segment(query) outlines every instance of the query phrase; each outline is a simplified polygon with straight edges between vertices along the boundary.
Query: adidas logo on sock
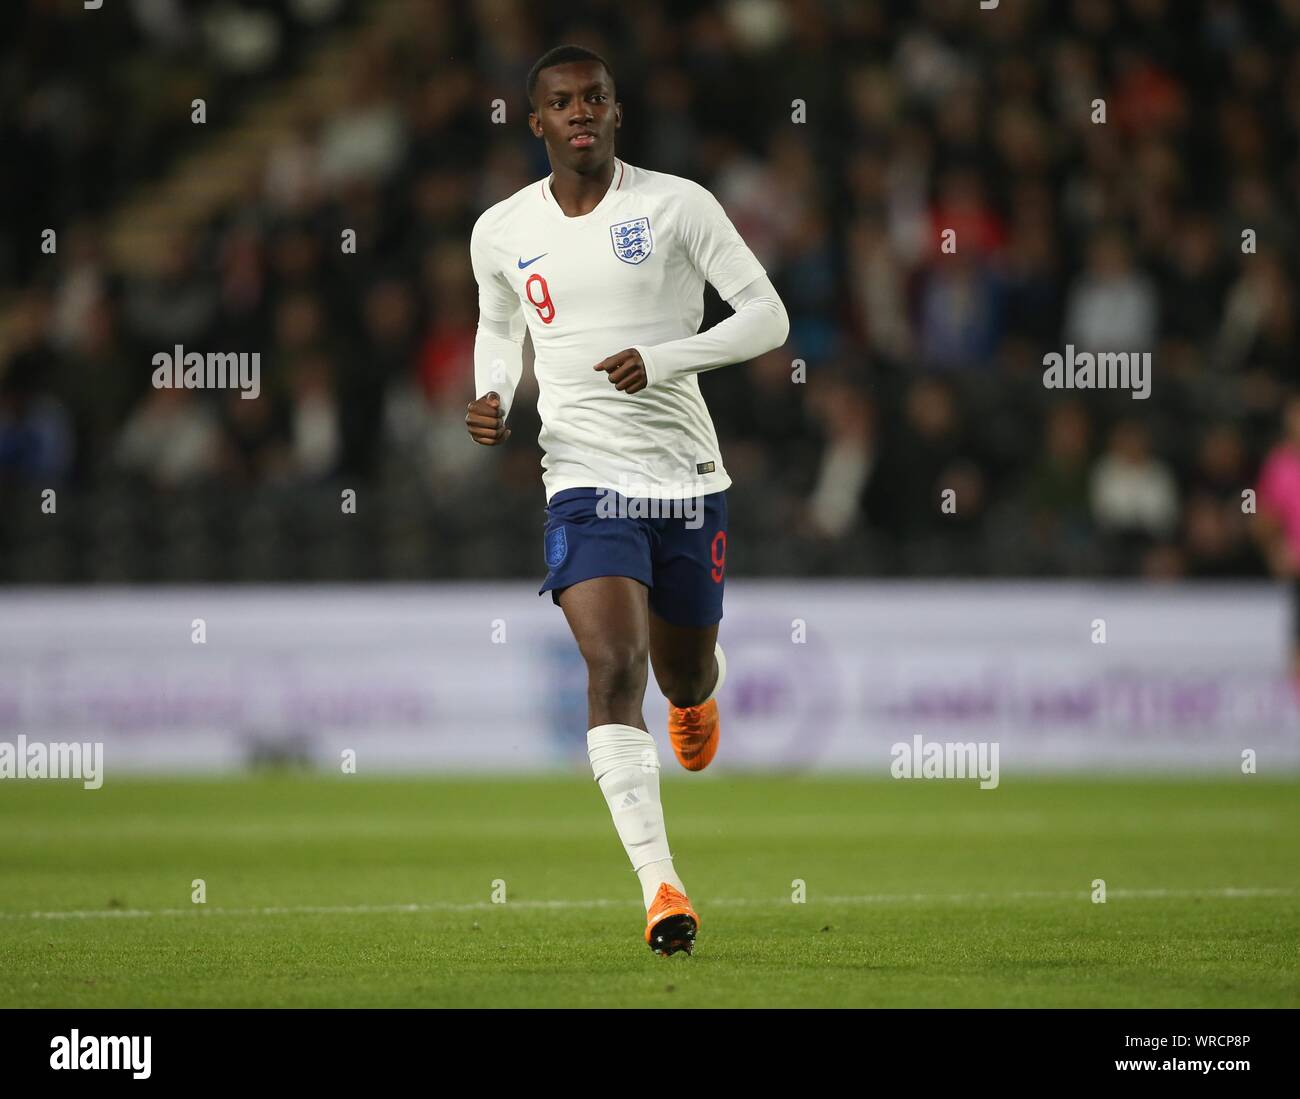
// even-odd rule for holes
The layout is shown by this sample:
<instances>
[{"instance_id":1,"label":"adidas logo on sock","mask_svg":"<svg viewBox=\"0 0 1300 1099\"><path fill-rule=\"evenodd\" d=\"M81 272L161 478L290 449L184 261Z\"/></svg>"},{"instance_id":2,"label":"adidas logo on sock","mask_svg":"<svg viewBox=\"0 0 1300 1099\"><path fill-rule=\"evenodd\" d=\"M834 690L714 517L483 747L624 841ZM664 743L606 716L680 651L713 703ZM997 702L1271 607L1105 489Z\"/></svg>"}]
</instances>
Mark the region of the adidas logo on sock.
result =
<instances>
[{"instance_id":1,"label":"adidas logo on sock","mask_svg":"<svg viewBox=\"0 0 1300 1099\"><path fill-rule=\"evenodd\" d=\"M620 809L629 808L639 803L639 799L635 791L632 790L627 792L619 806Z\"/></svg>"}]
</instances>

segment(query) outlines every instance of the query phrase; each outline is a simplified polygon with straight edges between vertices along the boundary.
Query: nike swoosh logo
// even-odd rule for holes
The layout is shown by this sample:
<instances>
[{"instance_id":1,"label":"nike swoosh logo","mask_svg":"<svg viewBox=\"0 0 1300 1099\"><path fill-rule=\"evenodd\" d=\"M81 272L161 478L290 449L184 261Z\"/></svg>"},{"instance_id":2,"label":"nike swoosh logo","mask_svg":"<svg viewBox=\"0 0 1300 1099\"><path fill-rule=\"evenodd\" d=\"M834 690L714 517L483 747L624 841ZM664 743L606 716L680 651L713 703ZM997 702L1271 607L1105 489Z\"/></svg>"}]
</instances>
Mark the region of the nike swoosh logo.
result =
<instances>
[{"instance_id":1,"label":"nike swoosh logo","mask_svg":"<svg viewBox=\"0 0 1300 1099\"><path fill-rule=\"evenodd\" d=\"M518 269L522 270L549 253L544 253L538 256L537 256L532 259L525 261L521 258L517 261L518 265Z\"/></svg>"}]
</instances>

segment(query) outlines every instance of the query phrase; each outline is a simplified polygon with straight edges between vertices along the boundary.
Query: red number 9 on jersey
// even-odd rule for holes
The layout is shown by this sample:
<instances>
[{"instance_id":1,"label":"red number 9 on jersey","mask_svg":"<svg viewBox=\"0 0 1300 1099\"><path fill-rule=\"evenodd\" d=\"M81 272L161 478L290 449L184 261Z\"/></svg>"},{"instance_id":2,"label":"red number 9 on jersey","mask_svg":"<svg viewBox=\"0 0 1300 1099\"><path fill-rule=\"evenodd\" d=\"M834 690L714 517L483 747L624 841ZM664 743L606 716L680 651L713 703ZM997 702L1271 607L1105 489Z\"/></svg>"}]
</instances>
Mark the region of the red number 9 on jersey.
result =
<instances>
[{"instance_id":1,"label":"red number 9 on jersey","mask_svg":"<svg viewBox=\"0 0 1300 1099\"><path fill-rule=\"evenodd\" d=\"M530 303L536 307L540 319L547 324L551 323L555 315L555 306L550 296L548 287L544 278L538 274L533 274L527 280L525 286L525 293ZM535 284L539 286L542 297L538 301L533 295L533 288Z\"/></svg>"}]
</instances>

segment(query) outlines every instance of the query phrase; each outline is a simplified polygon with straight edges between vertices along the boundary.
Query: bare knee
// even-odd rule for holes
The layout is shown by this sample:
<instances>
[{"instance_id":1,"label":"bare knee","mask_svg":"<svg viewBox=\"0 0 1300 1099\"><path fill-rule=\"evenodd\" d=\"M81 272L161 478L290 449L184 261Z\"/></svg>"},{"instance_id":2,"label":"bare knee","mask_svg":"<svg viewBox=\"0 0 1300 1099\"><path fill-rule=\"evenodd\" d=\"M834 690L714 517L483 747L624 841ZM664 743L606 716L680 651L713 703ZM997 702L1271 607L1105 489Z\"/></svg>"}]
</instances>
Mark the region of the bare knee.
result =
<instances>
[{"instance_id":1,"label":"bare knee","mask_svg":"<svg viewBox=\"0 0 1300 1099\"><path fill-rule=\"evenodd\" d=\"M704 663L678 664L663 668L656 668L656 678L662 692L672 705L679 707L695 706L703 702L712 690L716 679L717 667L712 652Z\"/></svg>"},{"instance_id":2,"label":"bare knee","mask_svg":"<svg viewBox=\"0 0 1300 1099\"><path fill-rule=\"evenodd\" d=\"M635 645L607 644L585 655L588 672L588 698L592 709L617 712L631 708L639 713L645 690L647 674L647 656L645 648Z\"/></svg>"}]
</instances>

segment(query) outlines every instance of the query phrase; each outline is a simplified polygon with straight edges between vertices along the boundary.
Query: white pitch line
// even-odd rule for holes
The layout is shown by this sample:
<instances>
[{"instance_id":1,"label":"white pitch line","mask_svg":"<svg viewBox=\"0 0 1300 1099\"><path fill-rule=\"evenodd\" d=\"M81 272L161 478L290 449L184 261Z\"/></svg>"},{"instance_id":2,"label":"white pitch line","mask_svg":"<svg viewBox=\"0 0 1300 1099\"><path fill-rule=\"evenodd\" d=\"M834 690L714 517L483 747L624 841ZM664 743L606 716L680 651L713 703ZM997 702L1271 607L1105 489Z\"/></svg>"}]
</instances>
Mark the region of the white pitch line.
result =
<instances>
[{"instance_id":1,"label":"white pitch line","mask_svg":"<svg viewBox=\"0 0 1300 1099\"><path fill-rule=\"evenodd\" d=\"M378 905L324 906L286 906L227 908L196 905L189 908L76 910L68 911L0 912L0 920L53 920L215 916L337 915L484 911L502 909L555 910L633 907L637 902L630 900L559 900L440 902ZM898 894L810 897L806 903L829 905L864 905L902 903L1000 901L1028 899L1089 900L1092 894L1086 890L1070 891L1012 891L1000 893ZM1187 897L1202 897L1231 899L1294 896L1299 890L1286 888L1231 887L1200 889L1110 889L1106 899L1153 899ZM701 907L778 907L794 903L790 899L716 898L701 902Z\"/></svg>"}]
</instances>

